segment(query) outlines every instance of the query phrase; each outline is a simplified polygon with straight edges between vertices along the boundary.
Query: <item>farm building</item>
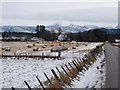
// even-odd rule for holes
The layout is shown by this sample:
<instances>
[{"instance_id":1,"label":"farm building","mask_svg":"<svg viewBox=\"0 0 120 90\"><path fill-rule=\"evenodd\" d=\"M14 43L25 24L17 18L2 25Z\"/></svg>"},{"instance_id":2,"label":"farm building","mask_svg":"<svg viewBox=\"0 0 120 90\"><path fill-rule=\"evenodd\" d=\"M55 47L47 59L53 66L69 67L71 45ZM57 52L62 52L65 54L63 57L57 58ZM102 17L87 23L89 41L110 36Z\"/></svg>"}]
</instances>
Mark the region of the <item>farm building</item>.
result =
<instances>
[{"instance_id":1,"label":"farm building","mask_svg":"<svg viewBox=\"0 0 120 90\"><path fill-rule=\"evenodd\" d=\"M65 34L63 33L59 35L58 38L59 41L68 41L68 36Z\"/></svg>"},{"instance_id":2,"label":"farm building","mask_svg":"<svg viewBox=\"0 0 120 90\"><path fill-rule=\"evenodd\" d=\"M36 37L32 37L31 40L31 41L35 42L44 41L44 39Z\"/></svg>"},{"instance_id":3,"label":"farm building","mask_svg":"<svg viewBox=\"0 0 120 90\"><path fill-rule=\"evenodd\" d=\"M115 39L116 44L117 43L120 43L120 39Z\"/></svg>"}]
</instances>

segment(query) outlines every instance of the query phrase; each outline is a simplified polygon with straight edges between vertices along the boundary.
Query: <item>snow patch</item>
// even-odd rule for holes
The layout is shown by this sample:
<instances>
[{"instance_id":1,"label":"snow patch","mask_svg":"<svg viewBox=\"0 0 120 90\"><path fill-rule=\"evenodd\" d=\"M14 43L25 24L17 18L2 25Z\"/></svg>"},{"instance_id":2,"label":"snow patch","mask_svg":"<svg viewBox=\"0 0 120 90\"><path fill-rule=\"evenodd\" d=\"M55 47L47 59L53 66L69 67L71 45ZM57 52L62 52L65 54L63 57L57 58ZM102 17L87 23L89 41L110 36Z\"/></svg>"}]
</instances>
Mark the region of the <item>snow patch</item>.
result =
<instances>
[{"instance_id":1,"label":"snow patch","mask_svg":"<svg viewBox=\"0 0 120 90\"><path fill-rule=\"evenodd\" d=\"M72 83L73 84L72 88L102 88L104 86L105 82L105 76L106 72L105 67L105 62L104 57L105 57L103 53L101 56L97 57L97 59L95 63L87 70L89 71L84 72L84 75L82 75L80 74L77 78L76 77Z\"/></svg>"}]
</instances>

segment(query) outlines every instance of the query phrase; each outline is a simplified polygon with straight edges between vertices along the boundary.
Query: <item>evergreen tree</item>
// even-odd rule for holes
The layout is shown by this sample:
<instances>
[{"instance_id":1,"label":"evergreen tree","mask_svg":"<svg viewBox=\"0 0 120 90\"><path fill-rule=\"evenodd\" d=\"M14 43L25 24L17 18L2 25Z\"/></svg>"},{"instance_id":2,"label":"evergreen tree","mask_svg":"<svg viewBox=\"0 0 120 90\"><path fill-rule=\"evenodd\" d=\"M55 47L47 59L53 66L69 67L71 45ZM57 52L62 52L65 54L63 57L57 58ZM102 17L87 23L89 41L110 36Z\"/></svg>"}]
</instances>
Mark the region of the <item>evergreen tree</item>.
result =
<instances>
[{"instance_id":1,"label":"evergreen tree","mask_svg":"<svg viewBox=\"0 0 120 90\"><path fill-rule=\"evenodd\" d=\"M62 34L62 29L60 28L59 27L58 32L59 35Z\"/></svg>"},{"instance_id":2,"label":"evergreen tree","mask_svg":"<svg viewBox=\"0 0 120 90\"><path fill-rule=\"evenodd\" d=\"M36 36L39 37L40 37L40 28L38 24L36 27L36 31L35 29L36 33Z\"/></svg>"}]
</instances>

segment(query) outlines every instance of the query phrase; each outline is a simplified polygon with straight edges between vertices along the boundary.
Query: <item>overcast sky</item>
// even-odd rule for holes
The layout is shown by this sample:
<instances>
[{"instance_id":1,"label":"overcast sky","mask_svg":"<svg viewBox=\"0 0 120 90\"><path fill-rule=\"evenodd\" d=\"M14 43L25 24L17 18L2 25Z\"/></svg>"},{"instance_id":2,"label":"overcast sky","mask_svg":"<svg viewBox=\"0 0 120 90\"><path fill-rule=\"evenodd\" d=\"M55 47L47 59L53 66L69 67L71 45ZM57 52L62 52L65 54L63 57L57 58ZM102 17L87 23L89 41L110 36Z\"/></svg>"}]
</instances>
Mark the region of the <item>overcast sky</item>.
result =
<instances>
[{"instance_id":1,"label":"overcast sky","mask_svg":"<svg viewBox=\"0 0 120 90\"><path fill-rule=\"evenodd\" d=\"M56 23L64 25L74 24L81 25L90 25L107 26L116 26L118 22L118 5L117 1L112 0L104 2L105 0L102 2L7 2L7 1L2 3L2 25L36 25L38 24L51 25Z\"/></svg>"}]
</instances>

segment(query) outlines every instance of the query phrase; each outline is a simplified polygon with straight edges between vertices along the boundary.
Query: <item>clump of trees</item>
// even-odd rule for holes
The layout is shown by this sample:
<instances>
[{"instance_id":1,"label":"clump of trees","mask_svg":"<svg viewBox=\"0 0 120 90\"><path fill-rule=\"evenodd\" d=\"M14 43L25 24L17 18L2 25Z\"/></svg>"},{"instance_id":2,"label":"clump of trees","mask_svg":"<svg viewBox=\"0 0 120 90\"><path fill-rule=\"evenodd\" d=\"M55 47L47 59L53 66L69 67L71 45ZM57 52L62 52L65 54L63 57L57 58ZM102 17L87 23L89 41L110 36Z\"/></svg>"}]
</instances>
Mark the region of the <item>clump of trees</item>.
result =
<instances>
[{"instance_id":1,"label":"clump of trees","mask_svg":"<svg viewBox=\"0 0 120 90\"><path fill-rule=\"evenodd\" d=\"M77 37L77 41L82 41L95 42L99 42L108 40L108 36L106 32L100 29L94 29L92 30L91 30L83 32L79 32Z\"/></svg>"},{"instance_id":2,"label":"clump of trees","mask_svg":"<svg viewBox=\"0 0 120 90\"><path fill-rule=\"evenodd\" d=\"M47 41L50 41L57 40L57 36L58 36L55 32L54 30L50 31L46 30L46 29L44 25L37 25L36 28L36 36L40 38L42 38Z\"/></svg>"},{"instance_id":3,"label":"clump of trees","mask_svg":"<svg viewBox=\"0 0 120 90\"><path fill-rule=\"evenodd\" d=\"M36 28L35 32L36 30L36 36L39 38L41 38L45 40L46 41L51 41L58 40L58 36L62 34L62 32L63 32L61 28L58 28L58 32L56 33L54 29L53 29L50 31L47 30L44 25L37 25ZM72 33L66 33L67 36L68 34L68 36L73 38L72 34L71 36ZM71 40L73 40L72 38Z\"/></svg>"},{"instance_id":4,"label":"clump of trees","mask_svg":"<svg viewBox=\"0 0 120 90\"><path fill-rule=\"evenodd\" d=\"M109 32L110 30L103 28L97 28L99 29L95 29L87 31L75 33L68 32L64 34L67 35L67 41L69 38L69 41L73 41L88 42L94 42L109 41L114 42L116 38L117 39L120 39L120 29L113 29L112 28L112 32ZM35 31L36 29L36 34L34 33L17 32L13 32L7 31L1 33L2 35L2 41L32 41L31 38L36 37L38 37L44 39L46 41L51 41L58 40L58 36L62 34L63 32L63 31L59 26L58 31L59 32L55 32L54 28L53 30L52 28L51 31L47 30L45 26L43 25L37 25Z\"/></svg>"},{"instance_id":5,"label":"clump of trees","mask_svg":"<svg viewBox=\"0 0 120 90\"><path fill-rule=\"evenodd\" d=\"M109 40L109 37L112 37L112 39L115 38L120 38L120 35L119 34L111 35L107 34L107 32L99 28L98 29L94 29L87 31L76 33L70 33L72 32L66 33L66 34L69 39L69 40L73 41L72 40L80 42L101 42ZM46 30L45 26L43 25L37 25L36 30L36 36L40 38L42 38L47 41L51 41L58 40L58 36L62 33L62 29L60 28L59 27L58 32L57 34L53 28L51 31Z\"/></svg>"},{"instance_id":6,"label":"clump of trees","mask_svg":"<svg viewBox=\"0 0 120 90\"><path fill-rule=\"evenodd\" d=\"M37 37L42 38L46 40L47 37L45 36L49 33L47 32L49 31L45 30L45 26L43 25L39 25L41 26L37 25L36 29L36 33Z\"/></svg>"}]
</instances>

